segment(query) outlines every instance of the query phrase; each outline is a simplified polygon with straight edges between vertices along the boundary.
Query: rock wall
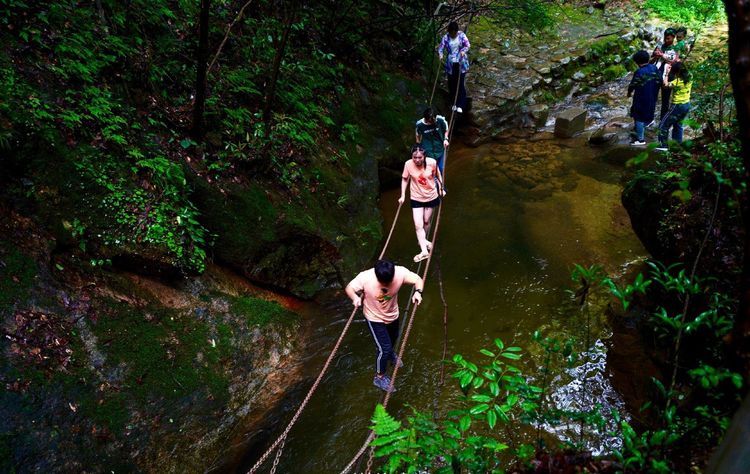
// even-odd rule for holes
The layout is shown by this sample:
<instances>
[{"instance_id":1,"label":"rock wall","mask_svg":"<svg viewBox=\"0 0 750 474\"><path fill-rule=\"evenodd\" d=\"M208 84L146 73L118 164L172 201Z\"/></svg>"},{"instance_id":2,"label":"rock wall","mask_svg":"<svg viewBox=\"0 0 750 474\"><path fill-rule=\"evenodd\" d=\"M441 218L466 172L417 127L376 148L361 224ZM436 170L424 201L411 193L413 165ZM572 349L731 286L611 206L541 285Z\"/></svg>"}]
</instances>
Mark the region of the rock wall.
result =
<instances>
[{"instance_id":1,"label":"rock wall","mask_svg":"<svg viewBox=\"0 0 750 474\"><path fill-rule=\"evenodd\" d=\"M53 253L55 239L29 220L12 213L3 213L0 231L0 327L5 335L0 342L0 379L4 387L0 394L0 472L202 472L225 455L232 433L269 409L297 378L295 362L304 341L299 317L289 310L303 307L292 299L276 302L248 285L245 279L212 265L203 276L175 285L135 274L92 271L74 256Z\"/></svg>"}]
</instances>

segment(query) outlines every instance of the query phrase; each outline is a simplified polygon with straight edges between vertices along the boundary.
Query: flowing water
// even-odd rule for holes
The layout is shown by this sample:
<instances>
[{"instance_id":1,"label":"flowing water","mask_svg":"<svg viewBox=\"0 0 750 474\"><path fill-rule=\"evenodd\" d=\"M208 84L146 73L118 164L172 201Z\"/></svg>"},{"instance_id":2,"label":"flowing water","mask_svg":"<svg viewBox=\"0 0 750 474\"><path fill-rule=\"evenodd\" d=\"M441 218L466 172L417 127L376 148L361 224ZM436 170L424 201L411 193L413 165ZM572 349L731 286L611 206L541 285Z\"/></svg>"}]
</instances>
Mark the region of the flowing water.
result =
<instances>
[{"instance_id":1,"label":"flowing water","mask_svg":"<svg viewBox=\"0 0 750 474\"><path fill-rule=\"evenodd\" d=\"M404 357L405 367L400 370L389 411L400 418L409 413L409 407L444 414L459 395L455 382L448 378L443 388L438 387L444 338L443 310L438 283L440 275L448 308L448 356L458 352L476 361L481 358L477 351L497 337L525 348L523 367L529 376L539 376L540 349L531 343L531 334L538 329L545 335L577 340L575 349L589 353L586 364L572 369L559 369L553 377L551 397L560 408L589 408L598 403L607 411L611 408L622 410L622 402L611 386L606 371L607 338L611 334L601 310L590 311L590 326L572 305L565 290L571 288L570 270L574 264L602 264L610 274L620 274L646 254L629 226L629 218L620 203L622 167L597 159L602 151L589 147L584 139L556 140L547 132L532 138L451 150L447 171L447 194L433 264ZM360 315L326 378L288 438L277 472L299 473L340 472L365 439L372 412L382 393L372 385L375 346ZM272 439L281 431L320 368L351 309L346 301L315 319L306 370L310 377L284 403L283 412L267 435ZM418 251L409 208L404 206L387 256L416 271L412 258ZM387 226L395 213L398 190L383 193L380 206ZM603 436L587 441L595 452L606 451L613 441ZM575 437L575 428L554 428L559 438ZM244 469L253 464L259 453L247 453ZM410 293L402 289L401 308ZM270 460L262 471L270 469Z\"/></svg>"}]
</instances>

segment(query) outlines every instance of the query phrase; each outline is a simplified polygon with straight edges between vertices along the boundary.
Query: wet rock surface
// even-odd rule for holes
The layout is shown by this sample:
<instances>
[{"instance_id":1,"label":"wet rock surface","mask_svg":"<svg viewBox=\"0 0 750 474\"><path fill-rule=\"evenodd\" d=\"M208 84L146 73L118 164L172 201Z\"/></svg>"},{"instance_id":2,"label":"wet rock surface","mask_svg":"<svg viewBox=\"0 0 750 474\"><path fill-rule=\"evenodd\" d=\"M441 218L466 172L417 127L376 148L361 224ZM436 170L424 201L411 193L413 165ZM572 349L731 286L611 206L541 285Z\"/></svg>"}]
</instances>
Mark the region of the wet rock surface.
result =
<instances>
[{"instance_id":1,"label":"wet rock surface","mask_svg":"<svg viewBox=\"0 0 750 474\"><path fill-rule=\"evenodd\" d=\"M0 394L0 446L5 457L0 466L18 472L200 472L227 453L227 440L253 423L252 415L266 412L297 378L294 362L304 339L298 318L289 311L303 307L293 299L271 301L271 294L250 286L244 278L213 265L201 277L176 280L159 280L138 274L107 271L91 272L76 255L53 253L55 239L27 218L3 211L0 229L0 328L7 336L0 339L0 378L4 387Z\"/></svg>"},{"instance_id":2,"label":"wet rock surface","mask_svg":"<svg viewBox=\"0 0 750 474\"><path fill-rule=\"evenodd\" d=\"M473 47L473 66L467 77L467 89L472 99L471 121L479 133L470 134L466 139L470 144L477 144L490 139L502 137L504 130L511 127L536 126L537 122L524 113L524 103L530 106L540 103L555 103L572 94L624 76L631 67L629 57L636 49L652 49L661 32L661 27L621 13L597 10L588 15L571 18L559 17L560 25L555 35L528 37L518 33L500 32L482 24L470 31Z\"/></svg>"}]
</instances>

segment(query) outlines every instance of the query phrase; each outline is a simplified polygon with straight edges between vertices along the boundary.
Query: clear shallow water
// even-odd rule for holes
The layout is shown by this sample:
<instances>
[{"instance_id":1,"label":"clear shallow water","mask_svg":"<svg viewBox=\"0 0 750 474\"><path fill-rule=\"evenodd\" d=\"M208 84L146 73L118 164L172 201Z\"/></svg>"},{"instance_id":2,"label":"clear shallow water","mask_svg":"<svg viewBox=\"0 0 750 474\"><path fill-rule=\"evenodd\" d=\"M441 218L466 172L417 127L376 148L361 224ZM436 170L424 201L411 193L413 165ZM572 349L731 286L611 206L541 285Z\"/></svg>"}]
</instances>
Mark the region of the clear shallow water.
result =
<instances>
[{"instance_id":1,"label":"clear shallow water","mask_svg":"<svg viewBox=\"0 0 750 474\"><path fill-rule=\"evenodd\" d=\"M389 411L399 417L408 414L410 405L420 410L445 412L459 394L450 378L441 392L438 388L443 342L443 311L435 269L440 267L448 309L448 356L458 352L476 360L482 357L476 352L497 337L526 349L523 366L530 377L538 374L539 349L531 346L531 334L538 329L545 335L585 341L583 314L565 309L572 265L600 263L611 273L621 273L627 265L646 254L629 227L629 219L620 204L620 168L595 159L599 151L589 148L583 139L562 142L543 135L532 140L520 140L452 150L447 169L447 192L433 266L408 344ZM290 435L277 472L294 473L340 472L366 438L371 412L383 393L372 386L374 345L361 316L352 327L332 368ZM606 410L623 408L606 375L606 342L610 332L600 312L592 311L588 365L574 370L560 368L553 377L552 397L560 407L590 407L599 402ZM284 402L286 412L269 434L273 440L283 428L319 370L351 309L342 293L342 304L315 319L305 372L312 377ZM417 269L410 259L418 252L409 208L404 208L387 256L412 269ZM395 213L398 190L383 193L380 206L387 226ZM605 450L612 441L604 437L587 441L595 451ZM582 400L581 372L587 374L586 399ZM575 427L555 433L561 438L575 436ZM257 454L247 456L240 472L253 464ZM409 293L402 290L401 308ZM576 350L586 350L581 341Z\"/></svg>"}]
</instances>

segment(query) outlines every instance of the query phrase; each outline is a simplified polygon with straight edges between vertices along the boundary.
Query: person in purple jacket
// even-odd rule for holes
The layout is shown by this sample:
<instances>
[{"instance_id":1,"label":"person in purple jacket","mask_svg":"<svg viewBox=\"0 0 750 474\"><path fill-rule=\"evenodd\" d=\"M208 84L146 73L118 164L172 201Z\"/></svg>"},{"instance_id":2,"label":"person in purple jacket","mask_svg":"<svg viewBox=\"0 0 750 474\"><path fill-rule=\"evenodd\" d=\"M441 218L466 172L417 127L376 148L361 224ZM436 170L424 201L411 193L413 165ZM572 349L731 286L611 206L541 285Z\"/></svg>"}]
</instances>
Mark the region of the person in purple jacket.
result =
<instances>
[{"instance_id":1,"label":"person in purple jacket","mask_svg":"<svg viewBox=\"0 0 750 474\"><path fill-rule=\"evenodd\" d=\"M470 47L470 43L464 32L459 30L458 23L453 21L448 24L447 34L442 39L438 47L438 54L441 60L445 59L445 70L448 80L450 98L451 102L455 99L452 109L461 114L466 103L465 76L469 66L468 58L467 54Z\"/></svg>"},{"instance_id":2,"label":"person in purple jacket","mask_svg":"<svg viewBox=\"0 0 750 474\"><path fill-rule=\"evenodd\" d=\"M630 113L634 120L634 137L631 145L638 146L642 146L646 144L645 139L645 127L654 119L657 96L661 83L661 74L655 65L649 62L650 58L648 52L641 50L634 54L632 59L640 67L635 72L628 88L628 97L633 96L633 102Z\"/></svg>"}]
</instances>

